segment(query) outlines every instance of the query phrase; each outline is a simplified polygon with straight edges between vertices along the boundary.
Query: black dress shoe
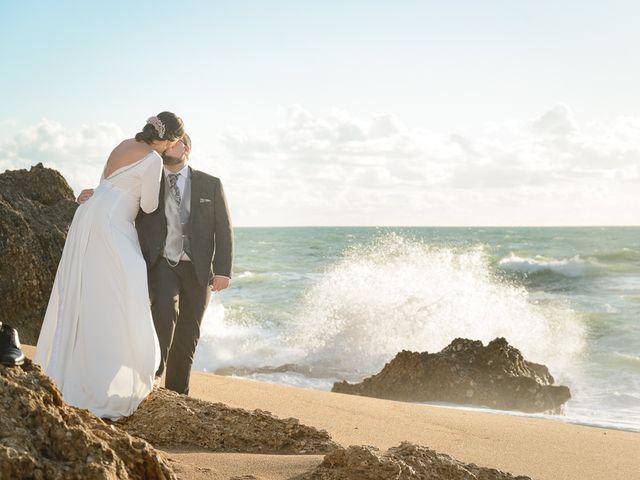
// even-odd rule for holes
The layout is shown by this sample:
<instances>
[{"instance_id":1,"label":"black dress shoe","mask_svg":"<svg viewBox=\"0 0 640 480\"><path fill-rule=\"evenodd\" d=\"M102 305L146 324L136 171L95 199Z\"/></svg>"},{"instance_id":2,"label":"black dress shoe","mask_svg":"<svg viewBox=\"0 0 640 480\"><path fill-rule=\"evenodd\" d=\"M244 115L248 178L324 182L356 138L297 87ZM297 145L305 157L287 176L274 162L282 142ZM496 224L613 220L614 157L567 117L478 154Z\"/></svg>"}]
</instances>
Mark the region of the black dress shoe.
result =
<instances>
[{"instance_id":1,"label":"black dress shoe","mask_svg":"<svg viewBox=\"0 0 640 480\"><path fill-rule=\"evenodd\" d=\"M6 324L0 324L0 364L8 366L16 366L24 364L24 357L19 340L17 330Z\"/></svg>"}]
</instances>

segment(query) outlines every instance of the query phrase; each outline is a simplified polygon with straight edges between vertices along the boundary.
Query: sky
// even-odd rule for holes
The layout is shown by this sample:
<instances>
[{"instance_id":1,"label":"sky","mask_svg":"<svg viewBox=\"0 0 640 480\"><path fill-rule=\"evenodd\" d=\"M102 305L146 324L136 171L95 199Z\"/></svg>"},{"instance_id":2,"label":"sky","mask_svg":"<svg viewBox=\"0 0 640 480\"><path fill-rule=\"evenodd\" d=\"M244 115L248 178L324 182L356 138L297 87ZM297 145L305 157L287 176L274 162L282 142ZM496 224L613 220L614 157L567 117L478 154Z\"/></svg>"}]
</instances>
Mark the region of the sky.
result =
<instances>
[{"instance_id":1,"label":"sky","mask_svg":"<svg viewBox=\"0 0 640 480\"><path fill-rule=\"evenodd\" d=\"M75 191L96 185L109 152L122 140L134 136L149 116L168 109L181 116L194 142L190 165L221 178L235 226L388 225L638 225L640 207L640 57L635 51L640 42L640 4L632 1L375 1L112 1L0 0L0 170L27 168L40 162L61 172Z\"/></svg>"}]
</instances>

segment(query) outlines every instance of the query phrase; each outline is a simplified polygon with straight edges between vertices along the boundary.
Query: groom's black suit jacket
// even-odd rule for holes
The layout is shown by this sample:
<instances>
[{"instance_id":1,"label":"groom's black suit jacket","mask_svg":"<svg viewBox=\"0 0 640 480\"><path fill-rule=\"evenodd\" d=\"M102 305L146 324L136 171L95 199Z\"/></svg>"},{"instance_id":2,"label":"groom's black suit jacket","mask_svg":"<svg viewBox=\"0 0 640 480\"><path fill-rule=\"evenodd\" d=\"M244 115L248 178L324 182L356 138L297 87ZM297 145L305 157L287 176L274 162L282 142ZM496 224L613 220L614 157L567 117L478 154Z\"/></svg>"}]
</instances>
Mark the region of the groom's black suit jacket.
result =
<instances>
[{"instance_id":1,"label":"groom's black suit jacket","mask_svg":"<svg viewBox=\"0 0 640 480\"><path fill-rule=\"evenodd\" d=\"M191 253L190 257L194 266L197 279L202 286L209 284L214 274L231 277L233 246L233 234L225 194L219 179L206 173L188 167L191 175L191 194L190 213L187 232L189 236ZM135 224L142 252L149 270L161 258L167 234L167 224L165 214L164 194L165 182L163 173L159 196L159 205L155 211L147 214L141 208L136 218Z\"/></svg>"}]
</instances>

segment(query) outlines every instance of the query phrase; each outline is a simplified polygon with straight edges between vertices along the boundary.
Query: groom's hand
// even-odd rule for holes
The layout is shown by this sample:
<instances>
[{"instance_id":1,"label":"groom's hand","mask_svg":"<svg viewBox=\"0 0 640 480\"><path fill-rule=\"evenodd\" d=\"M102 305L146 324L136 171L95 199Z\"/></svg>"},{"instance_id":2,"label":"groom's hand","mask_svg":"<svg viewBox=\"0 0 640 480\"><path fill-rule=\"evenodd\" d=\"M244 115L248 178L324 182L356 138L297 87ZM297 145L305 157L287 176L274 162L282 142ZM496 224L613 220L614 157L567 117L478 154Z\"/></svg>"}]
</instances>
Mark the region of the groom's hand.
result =
<instances>
[{"instance_id":1,"label":"groom's hand","mask_svg":"<svg viewBox=\"0 0 640 480\"><path fill-rule=\"evenodd\" d=\"M210 285L212 291L217 292L218 292L225 289L229 286L231 280L227 277L221 276L214 276L214 277Z\"/></svg>"},{"instance_id":2,"label":"groom's hand","mask_svg":"<svg viewBox=\"0 0 640 480\"><path fill-rule=\"evenodd\" d=\"M77 199L77 203L82 204L85 202L93 195L94 191L93 189L84 189L80 194Z\"/></svg>"}]
</instances>

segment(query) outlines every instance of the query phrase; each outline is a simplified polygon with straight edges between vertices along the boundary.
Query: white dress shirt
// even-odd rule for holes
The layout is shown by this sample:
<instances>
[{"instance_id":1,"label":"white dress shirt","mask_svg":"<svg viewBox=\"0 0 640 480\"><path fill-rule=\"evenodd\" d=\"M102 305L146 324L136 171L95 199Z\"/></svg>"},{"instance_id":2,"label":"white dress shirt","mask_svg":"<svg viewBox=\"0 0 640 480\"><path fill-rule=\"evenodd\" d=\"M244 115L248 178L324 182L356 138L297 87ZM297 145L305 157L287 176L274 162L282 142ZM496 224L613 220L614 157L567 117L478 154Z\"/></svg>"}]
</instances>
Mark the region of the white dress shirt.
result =
<instances>
[{"instance_id":1,"label":"white dress shirt","mask_svg":"<svg viewBox=\"0 0 640 480\"><path fill-rule=\"evenodd\" d=\"M186 163L183 168L179 172L175 172L180 174L177 180L177 187L181 195L183 194L185 187L187 177L189 173L188 165ZM165 177L169 174L174 172L171 172L166 166L164 167Z\"/></svg>"}]
</instances>

